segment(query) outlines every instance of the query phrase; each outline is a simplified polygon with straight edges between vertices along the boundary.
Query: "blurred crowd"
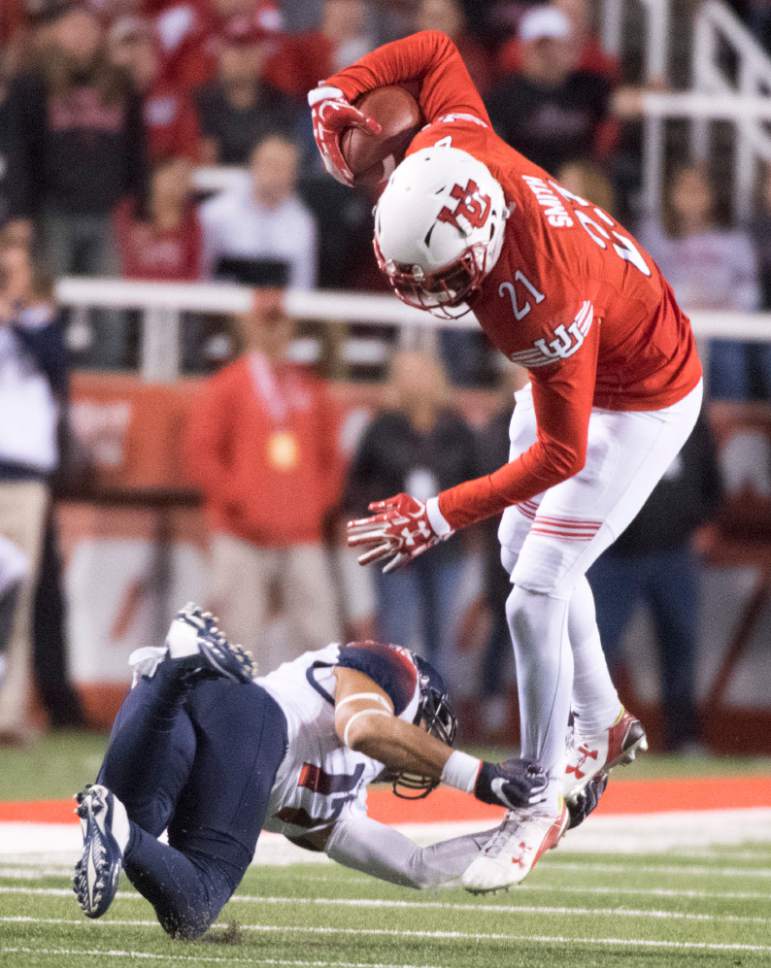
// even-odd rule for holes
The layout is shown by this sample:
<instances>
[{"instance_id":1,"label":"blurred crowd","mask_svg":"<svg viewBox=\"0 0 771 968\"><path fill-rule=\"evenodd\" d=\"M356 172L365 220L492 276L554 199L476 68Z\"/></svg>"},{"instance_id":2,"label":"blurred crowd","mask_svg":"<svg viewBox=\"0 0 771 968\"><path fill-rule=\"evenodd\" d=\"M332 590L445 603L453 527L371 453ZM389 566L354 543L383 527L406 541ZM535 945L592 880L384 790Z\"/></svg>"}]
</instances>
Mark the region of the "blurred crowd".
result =
<instances>
[{"instance_id":1,"label":"blurred crowd","mask_svg":"<svg viewBox=\"0 0 771 968\"><path fill-rule=\"evenodd\" d=\"M419 644L438 663L463 603L456 592L472 557L482 565L484 658L478 684L493 733L510 714L505 666L510 651L502 607L509 588L497 560L494 525L468 542L450 541L405 570L349 594L352 571L339 548L339 521L365 512L368 501L404 490L422 498L506 461L511 395L522 375L504 374L500 409L485 426L470 427L454 403L452 385L493 385L500 379L482 334L445 331L433 353L399 352L392 359L387 379L390 404L377 413L346 460L338 453L335 409L324 382L287 361L294 326L270 293L281 287L383 290L370 250L372 194L344 189L323 173L313 145L305 94L318 81L385 41L425 28L442 29L456 41L502 138L556 175L567 188L615 213L636 232L666 273L685 309L771 310L771 169L760 182L756 217L748 226L731 223L714 173L686 161L670 172L659 212L639 208L639 120L617 108L633 80L598 44L592 0L555 0L551 4L489 0L2 0L0 16L0 515L0 710L0 739L23 734L25 696L33 665L53 723L76 723L81 716L63 670L63 610L55 529L50 510L51 479L61 461L60 420L66 409L68 360L79 346L83 363L121 369L130 359L131 323L127 315L102 309L87 320L62 317L51 300L51 280L66 274L163 281L232 280L266 289L253 313L235 323L230 362L205 383L189 429L188 463L202 491L211 532L211 598L235 637L252 641L277 602L286 610L294 642L310 647L343 633ZM628 588L627 605L644 598L656 611L668 704L667 744L672 748L699 740L693 691L699 563L691 547L694 530L714 514L720 497L714 451L707 426L656 494L658 529L643 528L604 560L597 605L613 662L628 618L600 593L619 580ZM709 386L712 399L771 399L771 345L725 340L709 347ZM769 36L768 4L747 2L740 11L764 43ZM219 189L204 188L194 172L208 166L227 167ZM304 513L286 517L287 502ZM656 578L677 571L667 587Z\"/></svg>"},{"instance_id":2,"label":"blurred crowd","mask_svg":"<svg viewBox=\"0 0 771 968\"><path fill-rule=\"evenodd\" d=\"M109 275L171 281L226 278L247 283L369 290L383 288L369 251L372 197L364 190L349 192L323 175L313 146L305 95L318 81L379 43L424 28L442 29L455 39L486 102L497 130L507 141L565 181L580 181L589 197L638 227L687 308L768 309L769 225L771 218L771 174L759 190L758 218L749 226L727 224L709 171L687 167L672 173L661 213L639 209L639 143L634 120L616 110L629 86L620 64L602 50L593 27L595 11L591 0L555 0L553 4L462 0L315 0L4 0L0 24L0 222L6 234L31 244L51 275ZM724 341L713 348L713 395L738 399L769 395L769 360L761 351ZM477 383L490 375L482 337L445 333L441 342L452 382ZM90 362L110 368L127 365L128 324L105 310L89 322ZM225 188L211 193L193 187L195 166L234 166ZM765 5L746 3L741 11L762 34Z\"/></svg>"},{"instance_id":3,"label":"blurred crowd","mask_svg":"<svg viewBox=\"0 0 771 968\"><path fill-rule=\"evenodd\" d=\"M383 289L370 252L372 195L366 190L348 191L324 175L313 145L305 95L319 80L383 42L423 28L442 29L456 40L502 138L637 230L661 264L686 308L747 310L769 308L771 173L759 187L757 217L751 226L729 224L711 172L687 165L670 173L668 196L657 213L640 210L639 130L622 65L602 50L593 27L597 12L591 0L557 0L553 3L459 0L313 0L4 0L0 17L0 224L5 235L28 244L52 276L83 274L172 281L219 279L303 288ZM763 351L722 340L712 348L712 396L740 399L769 396L771 362ZM130 363L130 321L103 310L78 329L82 363L115 368ZM489 357L483 337L443 333L440 348L452 382L469 385L490 379ZM193 172L198 166L228 166L217 191L202 189ZM766 4L745 3L740 11L760 34L767 29Z\"/></svg>"}]
</instances>

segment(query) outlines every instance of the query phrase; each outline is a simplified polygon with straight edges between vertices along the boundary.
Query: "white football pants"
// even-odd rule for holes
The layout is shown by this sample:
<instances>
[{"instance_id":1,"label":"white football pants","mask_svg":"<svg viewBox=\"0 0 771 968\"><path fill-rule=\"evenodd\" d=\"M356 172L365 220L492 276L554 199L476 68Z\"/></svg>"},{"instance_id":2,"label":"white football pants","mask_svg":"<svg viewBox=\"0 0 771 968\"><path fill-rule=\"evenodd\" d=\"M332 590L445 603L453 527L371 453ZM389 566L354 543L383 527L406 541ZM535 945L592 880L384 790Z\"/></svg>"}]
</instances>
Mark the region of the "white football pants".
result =
<instances>
[{"instance_id":1,"label":"white football pants","mask_svg":"<svg viewBox=\"0 0 771 968\"><path fill-rule=\"evenodd\" d=\"M593 408L589 423L586 465L579 473L528 501L505 509L499 529L502 560L514 586L507 602L507 618L514 648L519 698L523 756L537 759L551 776L548 805L556 811L565 763L565 736L572 697L582 732L588 736L610 726L621 708L605 663L595 619L593 597L584 573L633 520L690 435L702 405L702 383L671 407L653 411L612 411ZM510 428L511 460L529 448L536 440L536 420L529 385L515 394L516 404Z\"/></svg>"}]
</instances>

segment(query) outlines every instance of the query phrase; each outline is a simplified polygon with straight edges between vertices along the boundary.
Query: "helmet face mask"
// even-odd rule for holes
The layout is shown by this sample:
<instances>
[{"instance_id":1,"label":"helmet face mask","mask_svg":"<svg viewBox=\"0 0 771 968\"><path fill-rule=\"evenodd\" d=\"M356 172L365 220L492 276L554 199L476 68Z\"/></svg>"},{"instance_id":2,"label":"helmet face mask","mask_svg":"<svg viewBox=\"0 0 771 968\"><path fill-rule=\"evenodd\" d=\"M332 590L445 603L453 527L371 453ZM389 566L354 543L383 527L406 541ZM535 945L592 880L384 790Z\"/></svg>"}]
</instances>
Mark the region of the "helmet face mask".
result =
<instances>
[{"instance_id":1,"label":"helmet face mask","mask_svg":"<svg viewBox=\"0 0 771 968\"><path fill-rule=\"evenodd\" d=\"M440 674L422 657L414 655L418 671L421 696L414 721L415 725L422 726L428 733L448 746L453 746L457 731L457 718L450 704L446 687ZM394 794L403 799L423 799L441 782L426 776L408 771L403 771L391 777Z\"/></svg>"},{"instance_id":2,"label":"helmet face mask","mask_svg":"<svg viewBox=\"0 0 771 968\"><path fill-rule=\"evenodd\" d=\"M480 289L485 278L495 265L502 249L508 210L501 185L483 163L463 150L445 146L434 146L409 155L393 173L376 207L374 247L378 265L400 301L443 318L459 318L470 311L469 302Z\"/></svg>"},{"instance_id":3,"label":"helmet face mask","mask_svg":"<svg viewBox=\"0 0 771 968\"><path fill-rule=\"evenodd\" d=\"M478 243L471 246L462 254L459 260L442 269L427 274L420 265L403 265L384 259L375 237L374 246L379 268L386 276L394 292L401 301L410 306L427 311L440 318L455 319L467 314L471 309L466 303L478 291L485 276L486 250Z\"/></svg>"}]
</instances>

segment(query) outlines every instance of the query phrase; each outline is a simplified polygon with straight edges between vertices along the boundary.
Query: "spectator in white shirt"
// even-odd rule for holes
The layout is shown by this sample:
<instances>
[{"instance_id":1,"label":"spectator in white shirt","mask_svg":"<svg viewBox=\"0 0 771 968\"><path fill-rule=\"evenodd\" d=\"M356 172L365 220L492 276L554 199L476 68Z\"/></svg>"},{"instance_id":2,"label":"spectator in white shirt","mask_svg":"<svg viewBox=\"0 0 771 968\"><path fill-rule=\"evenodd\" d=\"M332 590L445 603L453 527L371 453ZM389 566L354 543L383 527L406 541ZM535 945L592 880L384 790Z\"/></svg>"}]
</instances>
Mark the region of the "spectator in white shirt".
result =
<instances>
[{"instance_id":1,"label":"spectator in white shirt","mask_svg":"<svg viewBox=\"0 0 771 968\"><path fill-rule=\"evenodd\" d=\"M313 216L296 193L299 157L298 147L289 139L277 134L268 136L256 145L252 153L249 174L244 176L243 183L225 191L201 205L200 216L203 233L203 274L211 279L217 277L223 261L250 263L284 263L288 285L293 288L310 289L316 285L317 269L317 232Z\"/></svg>"},{"instance_id":2,"label":"spectator in white shirt","mask_svg":"<svg viewBox=\"0 0 771 968\"><path fill-rule=\"evenodd\" d=\"M36 273L28 249L12 241L0 243L0 535L4 559L9 557L9 541L22 556L25 566L22 574L14 567L17 581L4 658L5 674L0 690L0 745L23 742L31 737L27 706L31 691L32 624L33 596L37 581L49 501L49 479L59 463L58 430L61 407L67 384L67 359L56 309L48 298L47 283ZM0 576L6 570L7 564L0 568Z\"/></svg>"}]
</instances>

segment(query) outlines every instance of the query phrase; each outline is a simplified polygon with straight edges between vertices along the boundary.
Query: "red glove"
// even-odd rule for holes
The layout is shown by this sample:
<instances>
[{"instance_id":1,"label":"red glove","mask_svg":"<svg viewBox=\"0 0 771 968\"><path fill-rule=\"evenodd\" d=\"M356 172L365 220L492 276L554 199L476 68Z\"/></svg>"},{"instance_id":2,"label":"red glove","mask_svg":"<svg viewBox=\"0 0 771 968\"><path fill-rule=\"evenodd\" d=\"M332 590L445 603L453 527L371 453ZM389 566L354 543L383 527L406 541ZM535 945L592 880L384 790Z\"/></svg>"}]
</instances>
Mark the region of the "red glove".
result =
<instances>
[{"instance_id":1,"label":"red glove","mask_svg":"<svg viewBox=\"0 0 771 968\"><path fill-rule=\"evenodd\" d=\"M368 510L375 512L373 516L352 521L347 524L347 542L350 547L364 546L370 549L357 558L360 565L365 565L383 559L391 558L383 568L383 573L388 573L404 565L451 535L454 531L442 516L435 498L427 503L435 505L430 509L424 503L406 494L402 493L388 499L370 504ZM429 519L429 512L433 521Z\"/></svg>"},{"instance_id":2,"label":"red glove","mask_svg":"<svg viewBox=\"0 0 771 968\"><path fill-rule=\"evenodd\" d=\"M381 133L382 127L375 119L366 116L347 101L342 91L335 87L322 85L310 91L307 96L312 115L313 134L327 172L340 182L350 187L353 183L354 176L343 156L340 144L342 134L348 127L357 127L374 135Z\"/></svg>"}]
</instances>

